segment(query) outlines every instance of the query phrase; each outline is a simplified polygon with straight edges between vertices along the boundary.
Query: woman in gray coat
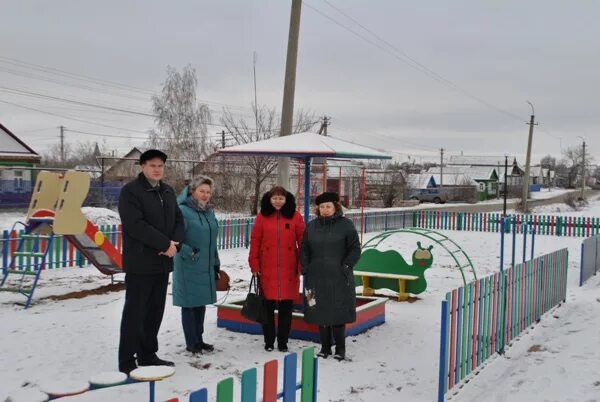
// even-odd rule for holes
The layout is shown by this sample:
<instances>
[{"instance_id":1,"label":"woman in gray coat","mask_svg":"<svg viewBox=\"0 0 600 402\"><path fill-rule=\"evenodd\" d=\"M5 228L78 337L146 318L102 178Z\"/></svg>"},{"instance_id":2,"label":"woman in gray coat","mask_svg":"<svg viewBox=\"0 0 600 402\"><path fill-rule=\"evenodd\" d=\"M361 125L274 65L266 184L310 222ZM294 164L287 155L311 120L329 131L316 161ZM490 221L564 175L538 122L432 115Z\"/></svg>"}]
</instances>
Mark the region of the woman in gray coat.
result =
<instances>
[{"instance_id":1,"label":"woman in gray coat","mask_svg":"<svg viewBox=\"0 0 600 402\"><path fill-rule=\"evenodd\" d=\"M356 295L352 268L358 260L361 252L359 238L353 223L344 217L337 193L325 192L316 198L317 207L316 212L317 217L308 224L303 236L301 259L305 291L305 308L304 317L306 322L319 325L321 348L318 357L327 358L331 353L332 340L336 341L334 359L345 360L345 324L356 321Z\"/></svg>"}]
</instances>

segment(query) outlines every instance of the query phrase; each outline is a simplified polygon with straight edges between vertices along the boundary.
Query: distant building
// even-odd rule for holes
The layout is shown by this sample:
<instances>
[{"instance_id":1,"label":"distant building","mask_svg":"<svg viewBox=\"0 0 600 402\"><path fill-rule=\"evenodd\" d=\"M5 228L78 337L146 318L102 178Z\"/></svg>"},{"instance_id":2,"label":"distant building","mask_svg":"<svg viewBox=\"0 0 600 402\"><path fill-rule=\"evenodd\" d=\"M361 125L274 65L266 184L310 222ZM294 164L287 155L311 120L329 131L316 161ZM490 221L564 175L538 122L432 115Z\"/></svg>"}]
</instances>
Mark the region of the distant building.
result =
<instances>
[{"instance_id":1,"label":"distant building","mask_svg":"<svg viewBox=\"0 0 600 402\"><path fill-rule=\"evenodd\" d=\"M30 193L35 180L35 176L30 168L34 167L40 163L41 159L40 155L26 144L7 128L0 123L0 193L3 195L0 204L11 203L11 199L15 197L19 198L18 194Z\"/></svg>"},{"instance_id":2,"label":"distant building","mask_svg":"<svg viewBox=\"0 0 600 402\"><path fill-rule=\"evenodd\" d=\"M108 182L126 182L136 177L140 173L139 160L140 155L147 149L134 147L120 159L116 160L113 158L109 158L103 159L101 156L99 157L101 166L104 171L103 176L103 181Z\"/></svg>"},{"instance_id":3,"label":"distant building","mask_svg":"<svg viewBox=\"0 0 600 402\"><path fill-rule=\"evenodd\" d=\"M485 200L498 197L499 193L498 187L499 177L496 167L487 166L464 165L466 166L445 166L441 171L439 167L429 168L428 173L433 175L437 183L447 187L462 187L477 186L477 197L479 201Z\"/></svg>"}]
</instances>

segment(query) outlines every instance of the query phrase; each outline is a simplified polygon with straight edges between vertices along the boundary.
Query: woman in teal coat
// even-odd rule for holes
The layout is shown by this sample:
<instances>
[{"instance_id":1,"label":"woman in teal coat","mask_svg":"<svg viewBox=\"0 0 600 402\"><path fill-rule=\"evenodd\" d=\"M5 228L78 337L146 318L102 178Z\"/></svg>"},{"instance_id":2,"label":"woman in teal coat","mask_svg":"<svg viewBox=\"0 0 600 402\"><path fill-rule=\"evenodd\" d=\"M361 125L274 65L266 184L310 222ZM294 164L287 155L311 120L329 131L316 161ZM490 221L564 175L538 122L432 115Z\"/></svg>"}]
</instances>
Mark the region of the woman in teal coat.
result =
<instances>
[{"instance_id":1,"label":"woman in teal coat","mask_svg":"<svg viewBox=\"0 0 600 402\"><path fill-rule=\"evenodd\" d=\"M182 321L187 350L195 354L214 350L213 345L204 342L203 336L206 305L216 303L216 280L219 276L220 264L216 242L218 230L218 225L212 206L209 202L212 192L213 180L204 176L198 176L187 185L177 199L184 218L185 226L184 240L180 243L179 252L175 255L173 281L173 305L181 307Z\"/></svg>"}]
</instances>

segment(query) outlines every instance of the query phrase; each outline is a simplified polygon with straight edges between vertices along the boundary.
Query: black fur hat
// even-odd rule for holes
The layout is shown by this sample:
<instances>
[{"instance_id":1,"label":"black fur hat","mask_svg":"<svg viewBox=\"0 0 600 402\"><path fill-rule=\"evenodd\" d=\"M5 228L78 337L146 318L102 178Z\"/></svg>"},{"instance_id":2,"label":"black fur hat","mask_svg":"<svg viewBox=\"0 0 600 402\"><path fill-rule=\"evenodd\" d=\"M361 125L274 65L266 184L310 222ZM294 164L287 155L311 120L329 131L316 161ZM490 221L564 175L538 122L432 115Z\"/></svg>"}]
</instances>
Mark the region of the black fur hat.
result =
<instances>
[{"instance_id":1,"label":"black fur hat","mask_svg":"<svg viewBox=\"0 0 600 402\"><path fill-rule=\"evenodd\" d=\"M334 192L325 192L316 197L315 201L316 205L318 205L325 202L331 202L336 203L334 202L339 202L339 197L338 193Z\"/></svg>"},{"instance_id":2,"label":"black fur hat","mask_svg":"<svg viewBox=\"0 0 600 402\"><path fill-rule=\"evenodd\" d=\"M291 219L294 215L296 208L295 198L292 193L286 191L286 201L280 210L280 211L284 217ZM263 196L261 200L261 206L260 213L264 216L269 216L276 212L275 208L272 205L270 200L271 196L271 191L267 191Z\"/></svg>"}]
</instances>

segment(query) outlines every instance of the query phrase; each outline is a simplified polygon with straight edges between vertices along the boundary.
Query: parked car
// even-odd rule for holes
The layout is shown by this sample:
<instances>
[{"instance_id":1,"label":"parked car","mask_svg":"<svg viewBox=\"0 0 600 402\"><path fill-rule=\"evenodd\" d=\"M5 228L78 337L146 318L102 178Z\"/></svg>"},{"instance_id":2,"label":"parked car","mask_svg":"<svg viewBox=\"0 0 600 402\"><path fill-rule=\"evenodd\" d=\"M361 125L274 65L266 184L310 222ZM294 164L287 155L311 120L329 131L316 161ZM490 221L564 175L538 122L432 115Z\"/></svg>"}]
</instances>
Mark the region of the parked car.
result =
<instances>
[{"instance_id":1,"label":"parked car","mask_svg":"<svg viewBox=\"0 0 600 402\"><path fill-rule=\"evenodd\" d=\"M448 193L438 188L429 188L425 189L420 189L412 190L408 198L412 200L417 200L420 202L432 202L437 204L442 203L442 204L448 201Z\"/></svg>"}]
</instances>

